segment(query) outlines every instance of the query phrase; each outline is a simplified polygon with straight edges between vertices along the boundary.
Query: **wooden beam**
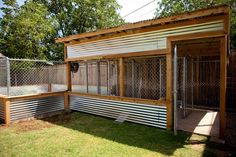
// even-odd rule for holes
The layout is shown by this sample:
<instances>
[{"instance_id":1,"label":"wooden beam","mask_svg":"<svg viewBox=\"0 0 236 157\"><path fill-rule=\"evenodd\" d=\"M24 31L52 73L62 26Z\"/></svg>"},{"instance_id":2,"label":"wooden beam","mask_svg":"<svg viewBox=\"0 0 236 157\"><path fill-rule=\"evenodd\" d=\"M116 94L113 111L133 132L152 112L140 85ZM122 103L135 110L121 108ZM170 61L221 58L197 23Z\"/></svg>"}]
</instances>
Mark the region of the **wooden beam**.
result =
<instances>
[{"instance_id":1,"label":"wooden beam","mask_svg":"<svg viewBox=\"0 0 236 157\"><path fill-rule=\"evenodd\" d=\"M169 40L167 41L168 55L166 55L166 100L168 101L167 110L167 127L168 129L172 129L173 127L173 111L172 94L172 71L173 73L172 66L173 66L172 63L172 50L171 41Z\"/></svg>"},{"instance_id":2,"label":"wooden beam","mask_svg":"<svg viewBox=\"0 0 236 157\"><path fill-rule=\"evenodd\" d=\"M138 35L148 32L156 31L161 30L159 31L168 29L169 31L172 30L173 30L179 27L184 27L192 25L202 24L203 23L207 23L215 21L222 21L222 23L225 19L226 18L225 15L217 15L219 16L215 16L199 19L192 19L187 21L183 21L174 23L170 23L163 25L157 25L148 27L140 28L128 31L118 32L111 33L103 36L96 36L89 38L77 40L73 40L64 44L67 46L78 44L84 45L82 44L92 43L98 41L104 41L110 39L118 39L125 36Z\"/></svg>"},{"instance_id":3,"label":"wooden beam","mask_svg":"<svg viewBox=\"0 0 236 157\"><path fill-rule=\"evenodd\" d=\"M52 96L59 96L63 95L64 92L52 92L50 93L44 93L36 94L28 95L14 96L9 97L9 100L12 101L25 99L29 99L40 98Z\"/></svg>"},{"instance_id":4,"label":"wooden beam","mask_svg":"<svg viewBox=\"0 0 236 157\"><path fill-rule=\"evenodd\" d=\"M68 55L67 54L67 47L64 43L64 62L66 60Z\"/></svg>"},{"instance_id":5,"label":"wooden beam","mask_svg":"<svg viewBox=\"0 0 236 157\"><path fill-rule=\"evenodd\" d=\"M10 99L6 98L5 100L4 98L4 123L8 125L8 123L9 125L11 121L10 118L11 114L10 116L10 103L11 105Z\"/></svg>"},{"instance_id":6,"label":"wooden beam","mask_svg":"<svg viewBox=\"0 0 236 157\"><path fill-rule=\"evenodd\" d=\"M221 44L220 61L220 138L223 139L224 139L225 135L226 123L226 93L227 75L227 36L225 36L225 37L221 39Z\"/></svg>"},{"instance_id":7,"label":"wooden beam","mask_svg":"<svg viewBox=\"0 0 236 157\"><path fill-rule=\"evenodd\" d=\"M104 99L118 101L122 101L126 102L137 103L153 105L162 106L166 106L167 102L167 101L163 99L157 100L148 99L136 98L129 97L113 96L102 95L96 94L86 93L72 92L68 92L69 95L76 96L90 97L93 98Z\"/></svg>"},{"instance_id":8,"label":"wooden beam","mask_svg":"<svg viewBox=\"0 0 236 157\"><path fill-rule=\"evenodd\" d=\"M52 92L52 84L50 82L48 85L48 92Z\"/></svg>"},{"instance_id":9,"label":"wooden beam","mask_svg":"<svg viewBox=\"0 0 236 157\"><path fill-rule=\"evenodd\" d=\"M138 28L151 26L156 25L162 25L168 23L179 21L181 21L189 19L193 19L199 17L210 16L222 14L228 14L229 10L229 8L228 7L224 5L225 6L219 6L208 9L203 9L191 12L184 13L177 15L169 17L151 20L144 21L135 23L128 24L121 26L113 28L108 29L104 29L98 30L94 32L88 32L75 35L72 35L67 37L56 39L56 42L68 42L72 40L84 38L101 35L104 34L108 34L116 32L121 32L127 30L136 29Z\"/></svg>"},{"instance_id":10,"label":"wooden beam","mask_svg":"<svg viewBox=\"0 0 236 157\"><path fill-rule=\"evenodd\" d=\"M124 60L125 59L121 58L119 60L119 84L120 90L119 88L120 92L120 96L123 97L124 95Z\"/></svg>"},{"instance_id":11,"label":"wooden beam","mask_svg":"<svg viewBox=\"0 0 236 157\"><path fill-rule=\"evenodd\" d=\"M67 74L66 72L67 84L67 89L68 91L72 91L72 86L71 73L71 62L67 62L66 64L66 68Z\"/></svg>"},{"instance_id":12,"label":"wooden beam","mask_svg":"<svg viewBox=\"0 0 236 157\"><path fill-rule=\"evenodd\" d=\"M69 97L68 92L64 92L64 109L65 111L69 111L70 107L69 106Z\"/></svg>"}]
</instances>

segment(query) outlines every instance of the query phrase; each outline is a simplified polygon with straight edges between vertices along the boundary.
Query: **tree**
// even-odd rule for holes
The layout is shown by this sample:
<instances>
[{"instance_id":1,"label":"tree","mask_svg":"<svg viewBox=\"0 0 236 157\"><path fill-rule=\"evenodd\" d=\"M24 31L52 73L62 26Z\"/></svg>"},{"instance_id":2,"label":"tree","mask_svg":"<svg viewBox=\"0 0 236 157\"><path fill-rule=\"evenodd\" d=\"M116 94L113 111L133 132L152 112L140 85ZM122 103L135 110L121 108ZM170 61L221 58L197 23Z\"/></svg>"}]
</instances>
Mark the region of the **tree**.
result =
<instances>
[{"instance_id":1,"label":"tree","mask_svg":"<svg viewBox=\"0 0 236 157\"><path fill-rule=\"evenodd\" d=\"M0 22L0 52L9 57L20 58L29 58L63 60L63 44L55 44L55 38L64 37L69 35L81 33L98 29L116 26L121 24L124 22L117 11L120 7L116 1L117 0L26 0L24 5L20 6L17 5L16 0L4 0L4 5L1 9L4 14Z\"/></svg>"},{"instance_id":2,"label":"tree","mask_svg":"<svg viewBox=\"0 0 236 157\"><path fill-rule=\"evenodd\" d=\"M210 7L223 4L228 4L231 8L232 13L231 14L231 48L236 48L236 1L234 0L162 0L158 5L155 15L157 17L163 17L170 16L176 14L178 14L183 12L187 12Z\"/></svg>"},{"instance_id":3,"label":"tree","mask_svg":"<svg viewBox=\"0 0 236 157\"><path fill-rule=\"evenodd\" d=\"M120 5L115 1L117 0L49 0L51 1L45 0L34 0L35 2L39 2L44 4L48 9L52 16L54 16L57 20L59 24L58 33L58 37L62 37L70 35L75 34L91 31L98 29L116 26L121 24L124 22L120 16L117 12L118 9L120 9Z\"/></svg>"},{"instance_id":4,"label":"tree","mask_svg":"<svg viewBox=\"0 0 236 157\"><path fill-rule=\"evenodd\" d=\"M50 44L48 45L48 49L55 55L60 57L53 57L57 59L62 58L64 57L56 54L62 54L63 49L63 45L54 43L55 38L63 37L75 34L92 31L99 29L120 25L124 23L124 21L121 17L117 12L118 9L120 9L120 5L114 0L34 0L34 2L41 3L45 5L50 13L50 16L55 17L59 27L55 28L56 32L52 37L48 39Z\"/></svg>"},{"instance_id":5,"label":"tree","mask_svg":"<svg viewBox=\"0 0 236 157\"><path fill-rule=\"evenodd\" d=\"M31 1L27 1L23 6L19 8L15 1L10 1L13 2L8 4L9 0L6 0L5 3L6 7L1 10L5 13L0 23L1 29L0 34L1 38L0 47L2 53L7 56L13 58L19 58L48 59L49 53L47 50L45 40L47 37L55 31L54 28L57 27L56 24L51 17L50 17L46 7L43 5L38 3L34 3Z\"/></svg>"}]
</instances>

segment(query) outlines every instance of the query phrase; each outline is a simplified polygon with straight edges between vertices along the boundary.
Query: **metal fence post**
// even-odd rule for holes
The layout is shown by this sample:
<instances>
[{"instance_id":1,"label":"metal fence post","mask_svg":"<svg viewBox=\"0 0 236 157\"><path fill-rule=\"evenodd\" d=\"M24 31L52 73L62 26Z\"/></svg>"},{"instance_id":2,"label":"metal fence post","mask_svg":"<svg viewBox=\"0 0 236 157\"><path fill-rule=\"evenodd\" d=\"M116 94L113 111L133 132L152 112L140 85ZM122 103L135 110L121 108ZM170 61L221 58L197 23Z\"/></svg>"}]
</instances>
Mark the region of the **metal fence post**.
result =
<instances>
[{"instance_id":1,"label":"metal fence post","mask_svg":"<svg viewBox=\"0 0 236 157\"><path fill-rule=\"evenodd\" d=\"M173 73L173 91L174 97L173 95L174 99L174 135L177 135L177 45L175 45L174 49L173 62L174 60L173 66L174 64Z\"/></svg>"},{"instance_id":2,"label":"metal fence post","mask_svg":"<svg viewBox=\"0 0 236 157\"><path fill-rule=\"evenodd\" d=\"M7 77L7 95L9 98L10 94L10 89L11 84L10 80L11 82L10 77L10 62L8 56L6 59L6 63Z\"/></svg>"}]
</instances>

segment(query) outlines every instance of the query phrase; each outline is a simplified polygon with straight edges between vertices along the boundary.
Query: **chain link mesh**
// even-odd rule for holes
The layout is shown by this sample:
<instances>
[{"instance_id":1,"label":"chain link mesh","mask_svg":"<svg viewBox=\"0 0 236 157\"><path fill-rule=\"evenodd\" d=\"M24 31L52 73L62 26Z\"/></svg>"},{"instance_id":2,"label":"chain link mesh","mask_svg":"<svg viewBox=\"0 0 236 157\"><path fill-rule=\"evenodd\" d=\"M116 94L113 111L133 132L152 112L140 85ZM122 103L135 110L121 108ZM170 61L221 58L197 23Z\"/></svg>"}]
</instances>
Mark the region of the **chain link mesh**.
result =
<instances>
[{"instance_id":1,"label":"chain link mesh","mask_svg":"<svg viewBox=\"0 0 236 157\"><path fill-rule=\"evenodd\" d=\"M7 95L7 87L6 89L7 85L7 62L5 58L0 58L0 95Z\"/></svg>"},{"instance_id":2,"label":"chain link mesh","mask_svg":"<svg viewBox=\"0 0 236 157\"><path fill-rule=\"evenodd\" d=\"M179 58L178 61L178 99L179 101L183 101L183 96L185 93L186 105L190 107L193 106L191 105L197 106L210 108L209 107L215 108L219 107L220 93L220 63L219 58L211 57L191 58L185 57L187 58ZM185 63L184 65L184 61L185 59Z\"/></svg>"},{"instance_id":3,"label":"chain link mesh","mask_svg":"<svg viewBox=\"0 0 236 157\"><path fill-rule=\"evenodd\" d=\"M151 57L149 58L132 58L125 60L125 96L130 97L136 98L153 99L157 100L161 98L165 98L166 94L166 61L165 57Z\"/></svg>"},{"instance_id":4,"label":"chain link mesh","mask_svg":"<svg viewBox=\"0 0 236 157\"><path fill-rule=\"evenodd\" d=\"M19 59L9 59L9 78L7 77L6 70L7 61L5 58L5 61L1 61L1 65L0 69L1 77L4 77L2 82L0 93L7 95L5 91L6 88L7 90L7 85L5 82L9 81L9 96L14 96L30 94L42 93L49 92L62 91L66 90L66 68L64 63L62 62L46 61L35 60Z\"/></svg>"}]
</instances>

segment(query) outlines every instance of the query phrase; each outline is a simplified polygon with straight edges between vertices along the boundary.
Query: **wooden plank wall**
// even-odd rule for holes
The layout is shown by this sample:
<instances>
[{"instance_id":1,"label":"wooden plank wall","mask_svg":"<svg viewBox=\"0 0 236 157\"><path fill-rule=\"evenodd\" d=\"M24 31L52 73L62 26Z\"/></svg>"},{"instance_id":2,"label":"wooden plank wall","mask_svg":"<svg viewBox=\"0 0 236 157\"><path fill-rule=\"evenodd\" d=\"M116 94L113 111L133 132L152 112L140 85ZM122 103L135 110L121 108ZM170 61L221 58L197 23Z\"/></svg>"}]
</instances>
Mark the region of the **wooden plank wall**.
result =
<instances>
[{"instance_id":1,"label":"wooden plank wall","mask_svg":"<svg viewBox=\"0 0 236 157\"><path fill-rule=\"evenodd\" d=\"M226 109L227 111L231 111L236 112L236 63L235 65L236 61L236 50L231 50L231 52L229 56L228 72L227 81L227 98Z\"/></svg>"}]
</instances>

